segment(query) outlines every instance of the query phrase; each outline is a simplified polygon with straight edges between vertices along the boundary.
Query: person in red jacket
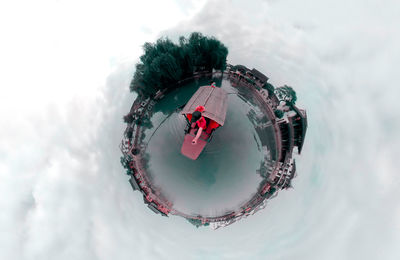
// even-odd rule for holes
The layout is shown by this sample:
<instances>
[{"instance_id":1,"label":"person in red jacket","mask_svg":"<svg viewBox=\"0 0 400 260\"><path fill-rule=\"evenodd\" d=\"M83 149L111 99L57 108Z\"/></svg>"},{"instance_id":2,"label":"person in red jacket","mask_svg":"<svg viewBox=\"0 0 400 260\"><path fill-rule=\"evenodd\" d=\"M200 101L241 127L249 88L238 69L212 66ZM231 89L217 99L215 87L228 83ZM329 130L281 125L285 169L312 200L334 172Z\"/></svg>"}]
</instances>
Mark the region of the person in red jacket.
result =
<instances>
[{"instance_id":1,"label":"person in red jacket","mask_svg":"<svg viewBox=\"0 0 400 260\"><path fill-rule=\"evenodd\" d=\"M193 112L191 120L191 127L194 128L199 128L195 137L192 141L193 146L194 145L196 144L199 137L200 137L203 130L206 129L206 124L207 124L205 119L202 115L201 112L205 111L203 106L198 106L194 112Z\"/></svg>"}]
</instances>

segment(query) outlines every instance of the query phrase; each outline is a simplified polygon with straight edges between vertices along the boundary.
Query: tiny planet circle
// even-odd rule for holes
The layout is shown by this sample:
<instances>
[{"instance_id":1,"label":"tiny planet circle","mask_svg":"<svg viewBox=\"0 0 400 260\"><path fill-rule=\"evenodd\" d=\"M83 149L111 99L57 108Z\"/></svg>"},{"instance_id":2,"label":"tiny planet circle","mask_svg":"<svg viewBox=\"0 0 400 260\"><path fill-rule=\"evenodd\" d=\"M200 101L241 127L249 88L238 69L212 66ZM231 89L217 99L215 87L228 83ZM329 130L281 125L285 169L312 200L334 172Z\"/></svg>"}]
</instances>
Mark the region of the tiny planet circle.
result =
<instances>
[{"instance_id":1,"label":"tiny planet circle","mask_svg":"<svg viewBox=\"0 0 400 260\"><path fill-rule=\"evenodd\" d=\"M306 127L306 112L295 107L285 108L276 95L266 90L259 80L248 80L249 74L238 73L228 67L225 72L200 74L179 82L172 90L157 93L155 97L144 99L136 99L129 114L130 118L120 147L122 152L121 163L127 170L133 189L141 192L145 202L151 210L164 216L176 215L184 217L196 226L210 225L214 228L228 225L265 207L268 200L280 190L291 187L291 181L295 174L295 164L292 154L294 146L301 149ZM198 132L191 132L191 122L187 112L197 104L205 105L201 112L207 119L207 126L214 119L216 127L199 135L199 143L185 143L187 138L194 139ZM217 96L214 103L210 101L216 91L207 88L216 88L225 95L225 112L222 122L212 108L222 102ZM185 149L200 150L194 158L185 153ZM200 90L208 91L203 98ZM285 117L279 118L282 114L275 111L280 110Z\"/></svg>"}]
</instances>

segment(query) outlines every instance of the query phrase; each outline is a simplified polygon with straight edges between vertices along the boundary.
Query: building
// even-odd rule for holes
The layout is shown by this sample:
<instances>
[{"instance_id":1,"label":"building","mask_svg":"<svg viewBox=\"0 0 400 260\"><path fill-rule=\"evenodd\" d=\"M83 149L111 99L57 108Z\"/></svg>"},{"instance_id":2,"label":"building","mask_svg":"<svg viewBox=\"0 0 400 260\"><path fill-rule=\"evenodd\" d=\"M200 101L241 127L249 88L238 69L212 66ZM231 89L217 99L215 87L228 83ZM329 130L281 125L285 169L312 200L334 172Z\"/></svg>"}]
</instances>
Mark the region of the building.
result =
<instances>
[{"instance_id":1,"label":"building","mask_svg":"<svg viewBox=\"0 0 400 260\"><path fill-rule=\"evenodd\" d=\"M251 71L252 74L255 80L258 81L262 84L268 81L269 78L259 71L254 68Z\"/></svg>"},{"instance_id":2,"label":"building","mask_svg":"<svg viewBox=\"0 0 400 260\"><path fill-rule=\"evenodd\" d=\"M307 115L305 110L297 108L296 106L293 106L293 110L298 114L292 118L292 122L294 131L294 143L298 148L298 152L300 155L303 146L306 132L307 128Z\"/></svg>"}]
</instances>

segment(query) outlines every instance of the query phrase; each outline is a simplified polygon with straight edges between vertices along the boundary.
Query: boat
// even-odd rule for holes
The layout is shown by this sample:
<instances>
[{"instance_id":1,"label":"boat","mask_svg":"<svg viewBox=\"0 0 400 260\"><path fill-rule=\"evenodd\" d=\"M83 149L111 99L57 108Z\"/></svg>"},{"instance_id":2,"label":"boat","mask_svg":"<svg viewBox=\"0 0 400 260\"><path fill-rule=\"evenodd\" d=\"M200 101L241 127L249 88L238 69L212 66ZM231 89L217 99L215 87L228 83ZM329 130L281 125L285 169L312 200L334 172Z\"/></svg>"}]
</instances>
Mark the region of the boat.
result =
<instances>
[{"instance_id":1,"label":"boat","mask_svg":"<svg viewBox=\"0 0 400 260\"><path fill-rule=\"evenodd\" d=\"M181 115L185 116L187 124L186 124L184 140L182 145L181 152L183 155L193 160L196 160L203 150L207 143L211 141L214 131L224 125L227 109L227 92L219 87L215 87L215 84L210 86L203 86L198 89L190 99L181 112ZM192 117L192 113L201 106L202 114L206 121L206 129L203 130L196 144L192 144L192 140L196 137L197 129L193 129L190 122Z\"/></svg>"}]
</instances>

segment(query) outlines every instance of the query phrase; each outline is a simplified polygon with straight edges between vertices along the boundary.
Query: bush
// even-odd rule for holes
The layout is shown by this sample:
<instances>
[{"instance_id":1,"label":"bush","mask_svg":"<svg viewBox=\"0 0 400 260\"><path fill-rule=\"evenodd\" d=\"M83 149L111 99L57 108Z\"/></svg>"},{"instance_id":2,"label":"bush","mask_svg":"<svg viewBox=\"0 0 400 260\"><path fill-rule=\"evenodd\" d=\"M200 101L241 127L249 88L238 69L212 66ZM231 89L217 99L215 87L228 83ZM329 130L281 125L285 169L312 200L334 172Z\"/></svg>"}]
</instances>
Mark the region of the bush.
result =
<instances>
[{"instance_id":1,"label":"bush","mask_svg":"<svg viewBox=\"0 0 400 260\"><path fill-rule=\"evenodd\" d=\"M132 139L133 135L133 131L132 128L129 128L128 132L127 130L127 137L128 139Z\"/></svg>"},{"instance_id":2,"label":"bush","mask_svg":"<svg viewBox=\"0 0 400 260\"><path fill-rule=\"evenodd\" d=\"M292 87L285 85L274 90L277 97L280 101L286 101L286 105L290 106L294 105L297 99L296 93L293 89Z\"/></svg>"},{"instance_id":3,"label":"bush","mask_svg":"<svg viewBox=\"0 0 400 260\"><path fill-rule=\"evenodd\" d=\"M266 82L262 87L262 88L266 89L269 95L272 95L273 94L275 89L273 85L269 83Z\"/></svg>"},{"instance_id":4,"label":"bush","mask_svg":"<svg viewBox=\"0 0 400 260\"><path fill-rule=\"evenodd\" d=\"M278 109L274 111L276 117L278 118L282 118L284 114L284 112L282 110Z\"/></svg>"},{"instance_id":5,"label":"bush","mask_svg":"<svg viewBox=\"0 0 400 260\"><path fill-rule=\"evenodd\" d=\"M131 113L128 114L123 117L124 122L130 124L134 121L134 119Z\"/></svg>"},{"instance_id":6,"label":"bush","mask_svg":"<svg viewBox=\"0 0 400 260\"><path fill-rule=\"evenodd\" d=\"M247 77L245 78L247 82L253 85L255 84L255 81L250 78Z\"/></svg>"}]
</instances>

